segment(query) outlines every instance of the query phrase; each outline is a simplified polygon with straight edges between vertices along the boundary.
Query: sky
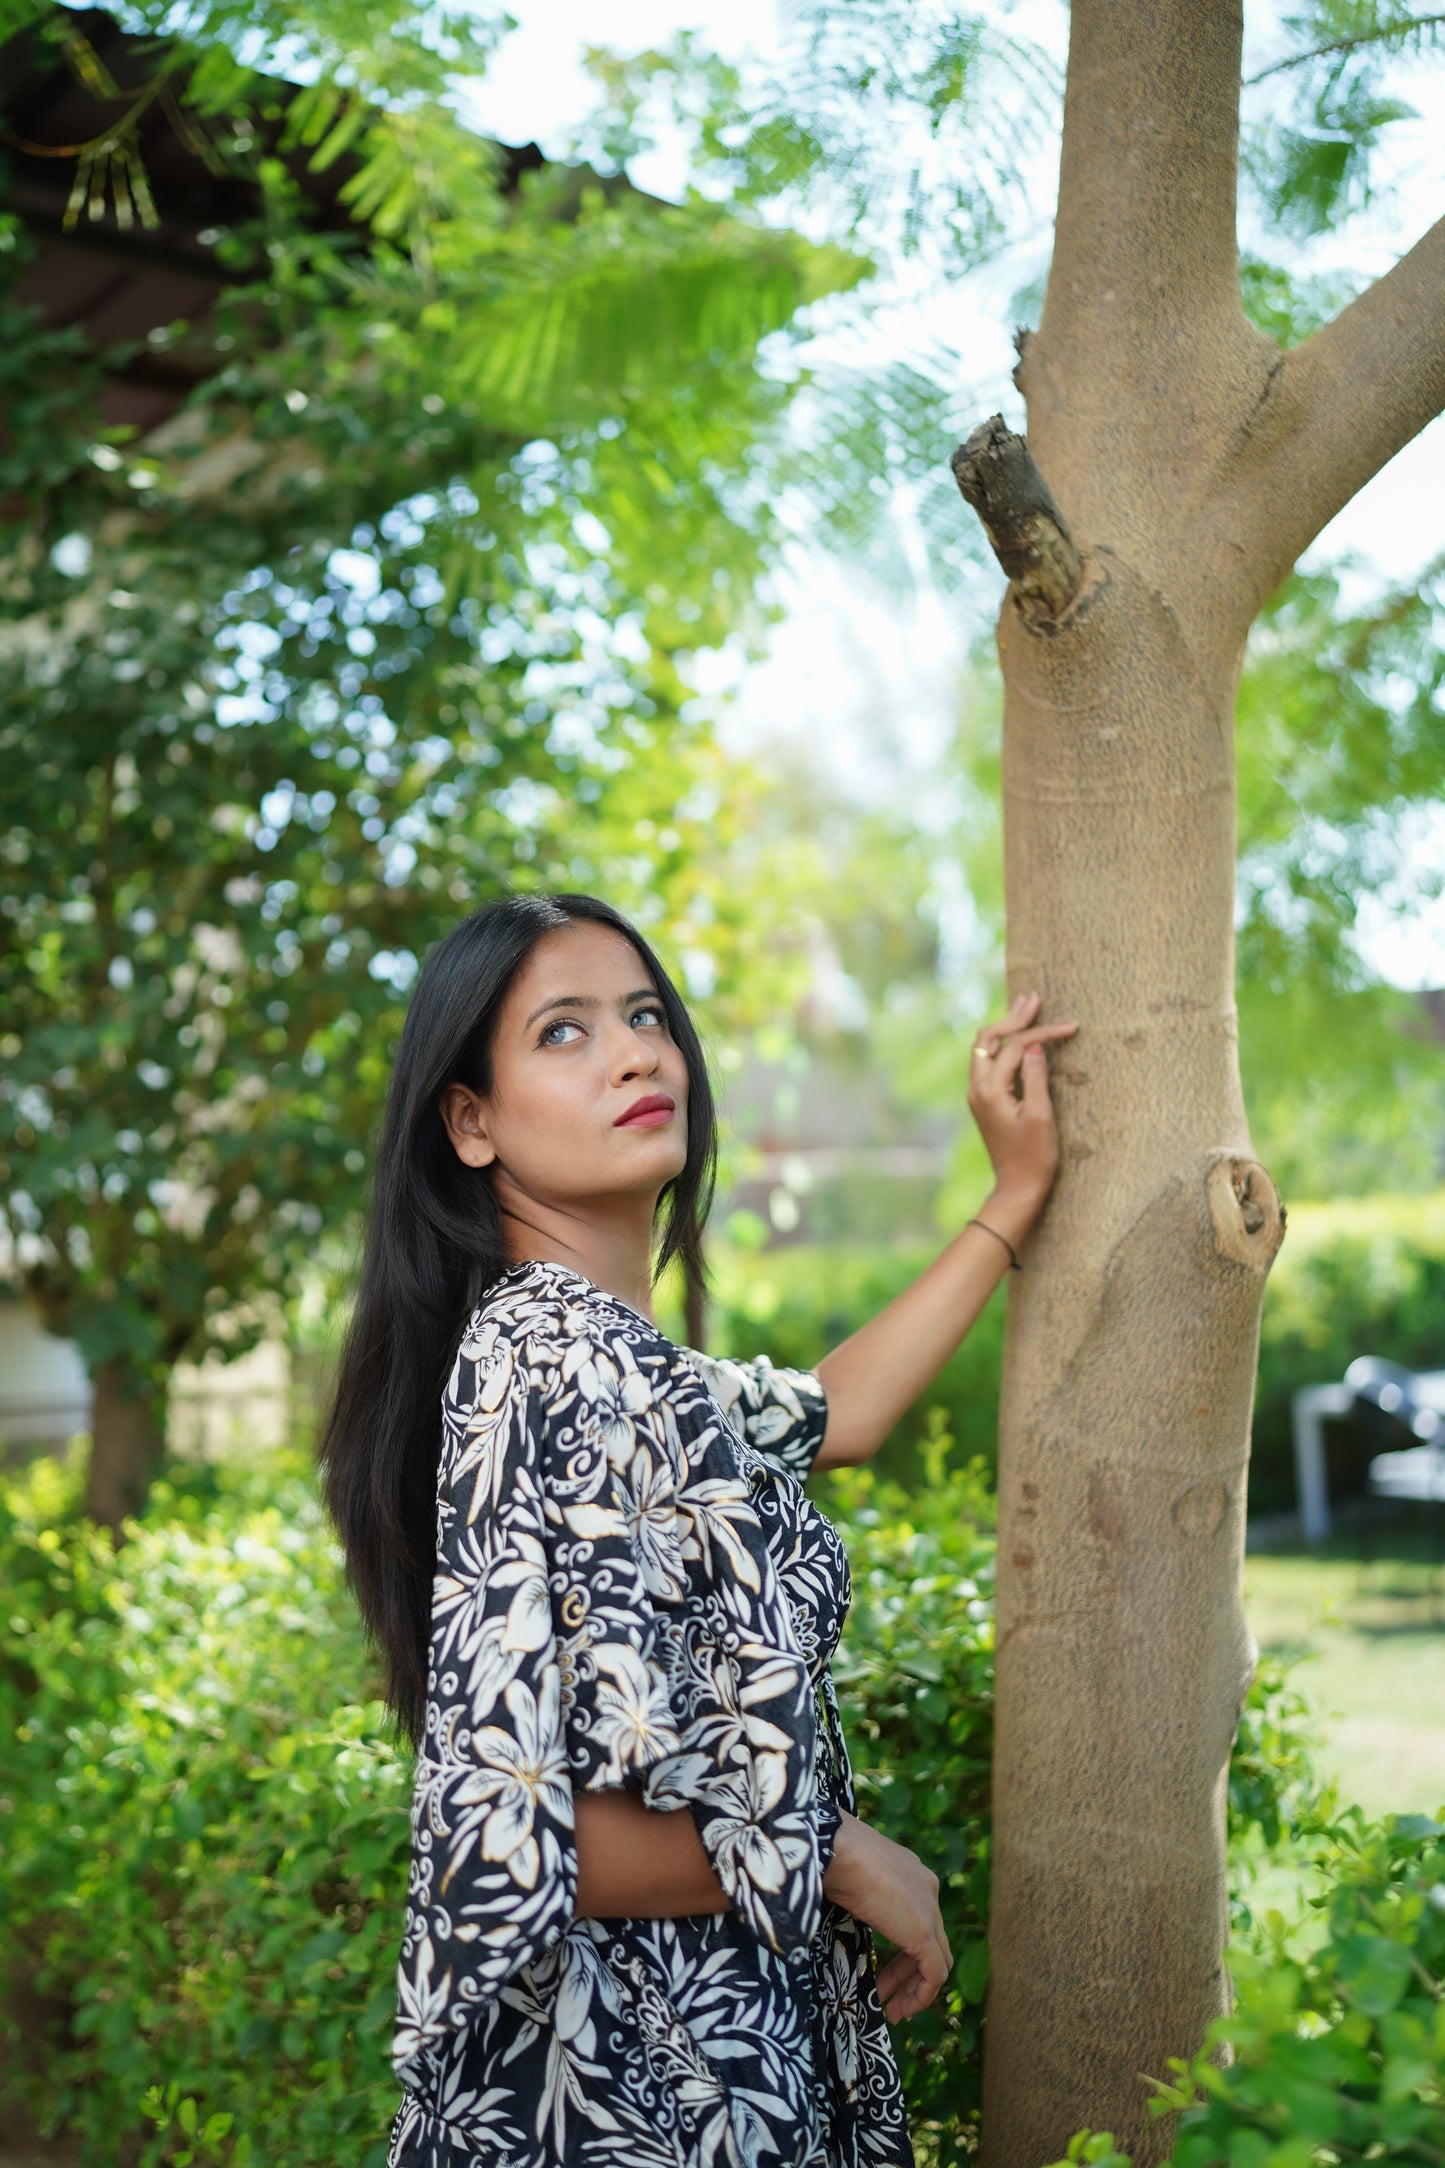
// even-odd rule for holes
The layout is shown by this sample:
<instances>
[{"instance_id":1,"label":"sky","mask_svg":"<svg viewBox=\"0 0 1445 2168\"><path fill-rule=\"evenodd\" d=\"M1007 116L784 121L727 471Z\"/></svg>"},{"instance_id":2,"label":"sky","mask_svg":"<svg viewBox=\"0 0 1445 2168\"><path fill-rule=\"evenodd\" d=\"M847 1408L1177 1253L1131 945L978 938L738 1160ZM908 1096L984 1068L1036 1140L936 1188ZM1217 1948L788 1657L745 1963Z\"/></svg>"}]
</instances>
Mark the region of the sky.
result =
<instances>
[{"instance_id":1,"label":"sky","mask_svg":"<svg viewBox=\"0 0 1445 2168\"><path fill-rule=\"evenodd\" d=\"M799 546L775 584L782 613L763 660L715 657L705 674L724 741L745 753L791 738L827 760L838 782L862 795L925 786L950 733L968 646L993 609L997 591L984 575L974 608L931 592L905 602L875 590L858 570ZM549 155L566 155L569 134L596 99L582 60L589 43L627 52L667 43L682 29L695 29L712 49L733 60L777 51L781 27L772 0L534 0L509 0L519 26L504 39L484 80L467 91L467 110L474 124L504 140L536 139ZM1442 417L1369 484L1318 539L1304 563L1352 561L1346 604L1361 602L1382 584L1407 580L1445 548L1445 424ZM1012 359L1004 297L1022 281L1017 260L991 291L987 279L929 288L884 314L875 331L880 353L905 351L914 338L938 336L964 355L971 380L998 380L997 404L1020 406L1006 379ZM1438 144L1445 136L1444 67L1412 75L1406 89L1420 120L1397 131L1396 189L1366 227L1356 226L1339 260L1372 273L1382 270L1440 213ZM1370 960L1399 985L1445 984L1444 898L1400 923L1380 909L1359 930ZM1036 38L1062 60L1067 18L1056 0L1021 0L1006 10L1010 29ZM637 185L665 196L680 192L686 169L682 145L664 143L628 168ZM1269 57L1276 10L1256 3L1246 13L1255 52L1246 51L1246 70ZM1445 820L1421 823L1415 844L1425 862L1445 863ZM1054 145L1036 179L1041 202L1052 196Z\"/></svg>"}]
</instances>

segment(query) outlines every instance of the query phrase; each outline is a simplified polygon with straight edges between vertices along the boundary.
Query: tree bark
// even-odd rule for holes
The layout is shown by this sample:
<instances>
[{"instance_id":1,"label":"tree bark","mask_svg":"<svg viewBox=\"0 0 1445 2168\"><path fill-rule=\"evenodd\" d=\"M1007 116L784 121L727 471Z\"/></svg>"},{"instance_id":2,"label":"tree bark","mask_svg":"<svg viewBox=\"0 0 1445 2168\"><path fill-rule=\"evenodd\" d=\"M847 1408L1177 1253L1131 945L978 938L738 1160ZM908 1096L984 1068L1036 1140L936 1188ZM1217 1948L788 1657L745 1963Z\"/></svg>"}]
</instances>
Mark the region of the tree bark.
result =
<instances>
[{"instance_id":1,"label":"tree bark","mask_svg":"<svg viewBox=\"0 0 1445 2168\"><path fill-rule=\"evenodd\" d=\"M706 1287L701 1277L684 1265L684 1329L686 1344L700 1353L706 1353Z\"/></svg>"},{"instance_id":2,"label":"tree bark","mask_svg":"<svg viewBox=\"0 0 1445 2168\"><path fill-rule=\"evenodd\" d=\"M1263 1281L1283 1234L1284 1211L1251 1152L1239 1080L1233 995L1234 697L1249 623L1323 524L1445 404L1445 222L1336 319L1289 355L1249 325L1241 307L1234 230L1242 18L1239 0L1073 0L1055 251L1040 330L1023 341L1016 379L1028 408L1027 444L991 421L954 461L1012 583L1001 614L1008 981L1082 1027L1052 1058L1063 1173L1011 1291L1002 1394L992 1970L984 2086L983 2168L1039 2168L1083 2125L1110 2128L1143 2168L1169 2150L1169 2126L1149 2123L1143 2078L1195 2049L1225 1998L1224 1789L1229 1748L1252 1658L1239 1592L1248 1440Z\"/></svg>"},{"instance_id":3,"label":"tree bark","mask_svg":"<svg viewBox=\"0 0 1445 2168\"><path fill-rule=\"evenodd\" d=\"M1028 406L1028 443L989 422L954 461L1011 581L998 626L1004 690L1004 818L1009 991L1040 991L1046 1017L1078 1018L1078 1037L1049 1056L1062 1140L1062 1174L1010 1291L1001 1412L992 1961L983 2097L982 2168L1040 2168L1084 2125L1109 2129L1142 2168L1170 2150L1169 2124L1149 2122L1145 2076L1194 2051L1226 1999L1224 1801L1228 1755L1253 1657L1241 1603L1245 1477L1263 1281L1284 1233L1284 1210L1250 1147L1239 1078L1233 993L1234 697L1249 623L1326 519L1445 404L1445 225L1435 228L1373 289L1289 356L1249 325L1242 313L1234 237L1241 18L1240 0L1073 0L1055 252L1039 331L1023 340L1016 380Z\"/></svg>"},{"instance_id":4,"label":"tree bark","mask_svg":"<svg viewBox=\"0 0 1445 2168\"><path fill-rule=\"evenodd\" d=\"M1030 629L1010 596L999 631L1006 685L1004 774L1009 991L1040 990L1047 1015L1079 1018L1078 1039L1053 1057L1064 1171L1010 1296L1001 1422L993 1953L984 2095L984 2153L991 2168L1040 2168L1084 2125L1110 2128L1140 2164L1168 2151L1168 2128L1149 2124L1141 2072L1167 2075L1167 2058L1192 2052L1225 1999L1224 1788L1229 1751L1253 1658L1240 1593L1248 1441L1262 1286L1284 1228L1272 1183L1252 1157L1239 1084L1233 990L1232 676L1203 677L1164 602L1118 558L1098 552L1074 610L1049 633Z\"/></svg>"},{"instance_id":5,"label":"tree bark","mask_svg":"<svg viewBox=\"0 0 1445 2168\"><path fill-rule=\"evenodd\" d=\"M1013 583L998 623L1004 686L1004 812L1009 992L1040 991L1047 1016L1078 1018L1078 1038L1050 1055L1063 1152L1061 1177L1011 1290L1001 1410L997 1692L990 1989L983 2103L983 2168L1040 2168L1084 2125L1110 2129L1143 2168L1169 2151L1169 2125L1149 2122L1145 2078L1195 2050L1226 1998L1224 1796L1229 1750L1254 1658L1240 1600L1246 1465L1262 1288L1285 1223L1272 1183L1252 1155L1240 1085L1233 985L1235 684L1273 539L1262 531L1265 445L1253 422L1268 411L1282 356L1242 315L1234 235L1241 14L1237 0L1074 0L1056 243L1041 328L1023 346L1017 379L1028 406L1028 448L1079 569L1073 593L1047 612ZM1254 490L1255 528L1238 521L1244 489ZM1007 523L983 507L995 545Z\"/></svg>"},{"instance_id":6,"label":"tree bark","mask_svg":"<svg viewBox=\"0 0 1445 2168\"><path fill-rule=\"evenodd\" d=\"M1034 629L1044 629L1057 622L1078 595L1083 571L1073 540L1023 438L1008 430L998 414L979 428L953 456L951 464L961 492L979 516L1011 585L1020 616Z\"/></svg>"},{"instance_id":7,"label":"tree bark","mask_svg":"<svg viewBox=\"0 0 1445 2168\"><path fill-rule=\"evenodd\" d=\"M139 1512L164 1455L164 1402L123 1363L114 1359L98 1366L93 1376L92 1441L83 1506L84 1512L98 1523L117 1531L125 1519Z\"/></svg>"},{"instance_id":8,"label":"tree bark","mask_svg":"<svg viewBox=\"0 0 1445 2168\"><path fill-rule=\"evenodd\" d=\"M1257 441L1255 487L1240 492L1239 512L1258 537L1260 600L1270 593L1311 540L1378 470L1445 408L1445 223L1442 218L1384 276L1293 352L1281 358L1266 407L1250 421L1250 437Z\"/></svg>"}]
</instances>

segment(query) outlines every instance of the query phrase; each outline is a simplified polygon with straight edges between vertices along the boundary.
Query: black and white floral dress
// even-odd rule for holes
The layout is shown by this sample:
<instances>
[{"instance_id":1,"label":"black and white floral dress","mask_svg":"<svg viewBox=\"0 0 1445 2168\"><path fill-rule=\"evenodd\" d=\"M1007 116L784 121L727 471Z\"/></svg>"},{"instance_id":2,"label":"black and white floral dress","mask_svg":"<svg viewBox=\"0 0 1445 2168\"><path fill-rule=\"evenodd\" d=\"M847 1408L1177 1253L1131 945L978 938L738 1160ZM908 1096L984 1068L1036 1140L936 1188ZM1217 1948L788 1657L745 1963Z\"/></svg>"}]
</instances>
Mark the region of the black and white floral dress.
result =
<instances>
[{"instance_id":1,"label":"black and white floral dress","mask_svg":"<svg viewBox=\"0 0 1445 2168\"><path fill-rule=\"evenodd\" d=\"M854 1803L828 1667L850 1601L847 1563L836 1533L800 1487L822 1440L827 1410L816 1379L770 1366L708 1360L669 1342L637 1312L567 1268L530 1262L503 1275L469 1322L445 1396L427 1729L418 1767L395 2059L404 2087L389 2168L893 2168L913 2161L866 1930L823 1898L821 1883L841 1809ZM652 1809L691 1811L731 1912L660 1920L575 1918L574 1792L633 1785Z\"/></svg>"}]
</instances>

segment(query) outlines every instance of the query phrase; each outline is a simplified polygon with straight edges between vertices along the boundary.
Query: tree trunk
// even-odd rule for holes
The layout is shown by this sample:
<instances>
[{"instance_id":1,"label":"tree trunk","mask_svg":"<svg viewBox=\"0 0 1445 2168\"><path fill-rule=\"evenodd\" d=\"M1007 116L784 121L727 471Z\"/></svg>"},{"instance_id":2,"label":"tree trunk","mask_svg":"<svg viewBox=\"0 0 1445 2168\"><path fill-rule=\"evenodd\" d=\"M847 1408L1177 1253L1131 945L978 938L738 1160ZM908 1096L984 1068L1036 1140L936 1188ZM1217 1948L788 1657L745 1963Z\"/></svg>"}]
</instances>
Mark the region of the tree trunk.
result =
<instances>
[{"instance_id":1,"label":"tree trunk","mask_svg":"<svg viewBox=\"0 0 1445 2168\"><path fill-rule=\"evenodd\" d=\"M1012 602L1005 608L1005 810L1010 992L1040 990L1049 1016L1078 1018L1079 1038L1054 1059L1064 1172L1010 1299L1002 1407L992 1984L983 2111L989 2162L1041 2168L1083 2124L1111 2128L1139 2162L1167 2151L1168 2129L1149 2125L1141 2073L1167 2075L1167 2058L1193 2052L1225 1998L1224 1788L1229 1751L1253 1660L1240 1594L1248 1437L1263 1281L1284 1229L1272 1184L1251 1155L1239 1084L1233 987L1232 681L1205 682L1188 664L1166 610L1121 564L1109 565L1055 633L1029 631Z\"/></svg>"},{"instance_id":2,"label":"tree trunk","mask_svg":"<svg viewBox=\"0 0 1445 2168\"><path fill-rule=\"evenodd\" d=\"M114 1360L99 1365L93 1376L92 1439L83 1510L91 1519L114 1530L141 1508L164 1454L164 1402L122 1361Z\"/></svg>"},{"instance_id":3,"label":"tree trunk","mask_svg":"<svg viewBox=\"0 0 1445 2168\"><path fill-rule=\"evenodd\" d=\"M1051 1056L1063 1151L1061 1177L1011 1290L1002 1395L992 1965L984 2080L983 2168L1041 2168L1082 2125L1110 2129L1143 2168L1170 2147L1169 2124L1148 2122L1144 2077L1195 2050L1225 1999L1224 1796L1228 1754L1253 1656L1240 1602L1246 1460L1263 1282L1284 1230L1274 1185L1251 1156L1238 1073L1233 983L1234 697L1248 626L1296 558L1351 494L1445 406L1445 220L1329 325L1286 354L1244 319L1234 238L1242 13L1239 0L1073 0L1055 245L1041 326L1019 343L1028 444L993 422L954 461L1011 583L1001 616L1009 991L1040 991L1046 1018L1077 1018L1078 1037Z\"/></svg>"},{"instance_id":4,"label":"tree trunk","mask_svg":"<svg viewBox=\"0 0 1445 2168\"><path fill-rule=\"evenodd\" d=\"M1019 363L1039 473L982 430L955 464L1012 581L1000 620L1009 992L1040 991L1046 1018L1077 1018L1078 1038L1050 1058L1062 1140L1062 1175L1011 1292L1002 1399L992 1951L983 2110L985 2168L1041 2168L1082 2125L1111 2129L1142 2168L1169 2150L1169 2125L1149 2123L1145 2076L1194 2051L1226 1999L1224 1797L1229 1751L1253 1658L1240 1600L1246 1464L1263 1282L1284 1230L1274 1185L1252 1158L1240 1087L1233 985L1234 809L1233 700L1248 624L1279 572L1233 544L1252 430L1281 358L1241 314L1233 228L1241 18L1232 0L1075 0L1055 254L1043 321Z\"/></svg>"},{"instance_id":5,"label":"tree trunk","mask_svg":"<svg viewBox=\"0 0 1445 2168\"><path fill-rule=\"evenodd\" d=\"M684 1265L684 1327L686 1344L700 1353L706 1353L706 1290L702 1277Z\"/></svg>"}]
</instances>

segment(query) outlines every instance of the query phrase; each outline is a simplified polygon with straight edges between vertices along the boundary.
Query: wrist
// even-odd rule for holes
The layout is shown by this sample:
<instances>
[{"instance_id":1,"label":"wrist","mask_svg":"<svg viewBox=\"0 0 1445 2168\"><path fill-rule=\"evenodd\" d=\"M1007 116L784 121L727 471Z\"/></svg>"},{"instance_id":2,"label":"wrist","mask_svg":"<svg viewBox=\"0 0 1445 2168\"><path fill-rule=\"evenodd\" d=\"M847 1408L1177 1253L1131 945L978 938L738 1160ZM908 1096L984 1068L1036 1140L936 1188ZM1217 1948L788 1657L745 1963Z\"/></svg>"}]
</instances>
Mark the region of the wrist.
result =
<instances>
[{"instance_id":1,"label":"wrist","mask_svg":"<svg viewBox=\"0 0 1445 2168\"><path fill-rule=\"evenodd\" d=\"M980 1207L978 1215L1015 1245L1026 1235L1039 1215L1048 1196L1051 1184L1017 1178L1005 1178L997 1181Z\"/></svg>"},{"instance_id":2,"label":"wrist","mask_svg":"<svg viewBox=\"0 0 1445 2168\"><path fill-rule=\"evenodd\" d=\"M866 1856L870 1833L855 1815L844 1812L840 1816L823 1877L824 1896L845 1910L851 1910L850 1898L856 1898L858 1878Z\"/></svg>"},{"instance_id":3,"label":"wrist","mask_svg":"<svg viewBox=\"0 0 1445 2168\"><path fill-rule=\"evenodd\" d=\"M818 1850L821 1873L825 1887L835 1854L844 1816L836 1801L820 1791L817 1803Z\"/></svg>"}]
</instances>

